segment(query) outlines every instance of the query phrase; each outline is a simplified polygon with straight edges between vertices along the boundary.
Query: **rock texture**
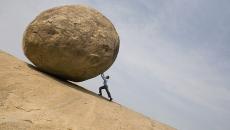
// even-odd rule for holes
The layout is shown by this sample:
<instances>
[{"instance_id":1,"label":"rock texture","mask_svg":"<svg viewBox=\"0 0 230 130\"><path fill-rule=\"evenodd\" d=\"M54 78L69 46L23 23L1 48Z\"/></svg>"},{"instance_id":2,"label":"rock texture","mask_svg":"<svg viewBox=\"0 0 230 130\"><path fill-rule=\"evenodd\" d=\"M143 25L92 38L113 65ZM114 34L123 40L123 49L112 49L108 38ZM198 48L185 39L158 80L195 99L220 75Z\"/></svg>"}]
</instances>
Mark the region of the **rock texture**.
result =
<instances>
[{"instance_id":1,"label":"rock texture","mask_svg":"<svg viewBox=\"0 0 230 130\"><path fill-rule=\"evenodd\" d=\"M54 8L47 10L38 15L27 28L24 34L23 43L23 49L25 54L30 61L42 70L49 73L56 75L65 79L76 81L82 81L96 76L108 69L112 65L116 58L118 53L119 47L119 38L117 33L113 25L107 18L97 11L89 7L80 5L68 5Z\"/></svg>"},{"instance_id":2,"label":"rock texture","mask_svg":"<svg viewBox=\"0 0 230 130\"><path fill-rule=\"evenodd\" d=\"M3 52L0 52L0 125L0 130L173 130L175 129L156 121L153 121L116 103L110 102L83 88L74 84L60 80L38 71L31 66Z\"/></svg>"}]
</instances>

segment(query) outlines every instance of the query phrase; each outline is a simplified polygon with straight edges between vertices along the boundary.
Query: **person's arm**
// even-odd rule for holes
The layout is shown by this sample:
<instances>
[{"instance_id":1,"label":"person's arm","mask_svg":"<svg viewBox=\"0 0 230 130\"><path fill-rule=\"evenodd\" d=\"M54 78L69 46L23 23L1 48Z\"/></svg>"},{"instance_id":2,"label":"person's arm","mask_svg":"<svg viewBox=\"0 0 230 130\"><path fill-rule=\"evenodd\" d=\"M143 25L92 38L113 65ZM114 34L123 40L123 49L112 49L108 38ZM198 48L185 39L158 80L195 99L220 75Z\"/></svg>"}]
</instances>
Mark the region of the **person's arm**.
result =
<instances>
[{"instance_id":1,"label":"person's arm","mask_svg":"<svg viewBox=\"0 0 230 130\"><path fill-rule=\"evenodd\" d=\"M103 72L101 75L102 79L105 79Z\"/></svg>"}]
</instances>

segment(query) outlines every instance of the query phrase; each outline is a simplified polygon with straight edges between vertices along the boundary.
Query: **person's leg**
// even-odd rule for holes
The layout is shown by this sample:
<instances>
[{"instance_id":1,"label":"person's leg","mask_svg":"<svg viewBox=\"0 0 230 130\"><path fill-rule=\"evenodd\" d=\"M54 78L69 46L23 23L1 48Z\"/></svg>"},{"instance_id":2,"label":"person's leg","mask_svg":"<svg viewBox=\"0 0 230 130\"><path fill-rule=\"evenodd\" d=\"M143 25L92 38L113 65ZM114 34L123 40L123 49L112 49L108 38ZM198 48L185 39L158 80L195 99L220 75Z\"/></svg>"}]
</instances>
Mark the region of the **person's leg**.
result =
<instances>
[{"instance_id":1,"label":"person's leg","mask_svg":"<svg viewBox=\"0 0 230 130\"><path fill-rule=\"evenodd\" d=\"M105 89L104 85L103 87L102 85L99 89L99 95L102 95L102 89Z\"/></svg>"},{"instance_id":2,"label":"person's leg","mask_svg":"<svg viewBox=\"0 0 230 130\"><path fill-rule=\"evenodd\" d=\"M110 101L112 101L112 98L110 93L108 89L108 86L106 86L105 89L109 98L110 98Z\"/></svg>"}]
</instances>

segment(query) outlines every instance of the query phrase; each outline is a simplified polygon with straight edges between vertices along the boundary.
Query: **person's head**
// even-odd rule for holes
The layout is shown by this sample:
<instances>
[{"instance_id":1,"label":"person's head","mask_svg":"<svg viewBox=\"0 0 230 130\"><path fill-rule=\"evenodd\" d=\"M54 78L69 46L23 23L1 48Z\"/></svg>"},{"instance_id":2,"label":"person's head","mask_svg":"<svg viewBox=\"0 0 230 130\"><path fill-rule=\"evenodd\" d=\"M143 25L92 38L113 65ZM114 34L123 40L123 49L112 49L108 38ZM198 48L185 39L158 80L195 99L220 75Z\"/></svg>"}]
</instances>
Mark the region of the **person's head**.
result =
<instances>
[{"instance_id":1,"label":"person's head","mask_svg":"<svg viewBox=\"0 0 230 130\"><path fill-rule=\"evenodd\" d=\"M106 75L106 79L109 79L111 77L107 76Z\"/></svg>"}]
</instances>

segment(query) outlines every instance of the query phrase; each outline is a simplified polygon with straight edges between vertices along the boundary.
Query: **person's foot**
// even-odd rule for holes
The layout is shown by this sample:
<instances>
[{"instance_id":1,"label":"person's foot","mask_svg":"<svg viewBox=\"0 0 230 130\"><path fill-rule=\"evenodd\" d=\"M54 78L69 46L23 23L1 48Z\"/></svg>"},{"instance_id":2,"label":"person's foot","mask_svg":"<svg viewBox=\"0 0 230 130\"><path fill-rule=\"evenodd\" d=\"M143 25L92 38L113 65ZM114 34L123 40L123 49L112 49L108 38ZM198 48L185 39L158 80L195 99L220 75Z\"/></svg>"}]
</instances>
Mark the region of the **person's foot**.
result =
<instances>
[{"instance_id":1,"label":"person's foot","mask_svg":"<svg viewBox=\"0 0 230 130\"><path fill-rule=\"evenodd\" d=\"M98 95L101 96L103 95L99 93Z\"/></svg>"},{"instance_id":2,"label":"person's foot","mask_svg":"<svg viewBox=\"0 0 230 130\"><path fill-rule=\"evenodd\" d=\"M112 101L114 99L110 98L109 101Z\"/></svg>"}]
</instances>

